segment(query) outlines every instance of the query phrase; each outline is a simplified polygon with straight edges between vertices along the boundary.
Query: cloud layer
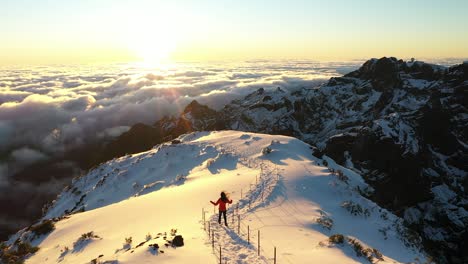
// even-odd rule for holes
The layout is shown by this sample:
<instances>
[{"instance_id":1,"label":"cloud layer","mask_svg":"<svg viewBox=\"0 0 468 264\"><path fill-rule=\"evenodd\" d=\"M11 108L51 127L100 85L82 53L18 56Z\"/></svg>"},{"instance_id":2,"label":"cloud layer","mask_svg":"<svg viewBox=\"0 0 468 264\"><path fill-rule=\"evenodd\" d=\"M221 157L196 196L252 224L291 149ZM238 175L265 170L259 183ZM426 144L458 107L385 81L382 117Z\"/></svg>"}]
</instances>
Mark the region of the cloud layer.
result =
<instances>
[{"instance_id":1,"label":"cloud layer","mask_svg":"<svg viewBox=\"0 0 468 264\"><path fill-rule=\"evenodd\" d=\"M251 62L240 64L180 64L157 68L146 68L130 65L119 65L89 68L71 67L41 67L30 69L8 69L0 74L0 149L18 149L26 146L47 156L81 144L86 141L93 140L107 136L117 136L128 127L138 122L149 124L166 115L176 115L191 101L195 99L214 108L219 109L230 101L260 87L274 87L279 86L289 89L312 86L332 76L339 75L341 70L357 68L358 62L326 64L310 62L279 63L261 62Z\"/></svg>"},{"instance_id":2,"label":"cloud layer","mask_svg":"<svg viewBox=\"0 0 468 264\"><path fill-rule=\"evenodd\" d=\"M41 205L29 201L27 208L23 206L26 202L25 198L39 202L56 194L74 174L61 179L45 178L48 172L43 172L40 180L16 178L14 182L12 177L26 168L54 160L66 151L96 140L106 140L118 136L129 129L135 123L151 124L166 115L178 115L191 100L196 100L218 110L232 100L243 96L260 87L269 88L298 89L304 87L312 87L342 73L357 68L361 62L330 63L308 62L281 62L253 61L236 64L217 63L207 64L176 64L150 68L139 65L112 65L87 67L79 66L67 66L20 68L8 68L0 70L0 206L4 207L19 206L25 211L14 216L0 215L0 227L15 226L14 222L25 223L28 215L36 212Z\"/></svg>"}]
</instances>

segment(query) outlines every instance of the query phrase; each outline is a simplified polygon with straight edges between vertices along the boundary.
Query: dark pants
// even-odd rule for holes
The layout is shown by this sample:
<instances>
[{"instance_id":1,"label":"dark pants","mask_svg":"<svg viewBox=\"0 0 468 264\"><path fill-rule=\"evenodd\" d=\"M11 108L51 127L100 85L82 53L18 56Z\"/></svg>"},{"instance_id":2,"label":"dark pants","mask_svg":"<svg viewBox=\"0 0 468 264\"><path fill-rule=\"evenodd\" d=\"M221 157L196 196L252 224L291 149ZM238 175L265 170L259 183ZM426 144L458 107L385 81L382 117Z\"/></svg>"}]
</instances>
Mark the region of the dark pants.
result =
<instances>
[{"instance_id":1,"label":"dark pants","mask_svg":"<svg viewBox=\"0 0 468 264\"><path fill-rule=\"evenodd\" d=\"M221 224L221 216L223 213L224 217L224 221L226 226L228 226L227 222L226 211L219 211L218 223Z\"/></svg>"}]
</instances>

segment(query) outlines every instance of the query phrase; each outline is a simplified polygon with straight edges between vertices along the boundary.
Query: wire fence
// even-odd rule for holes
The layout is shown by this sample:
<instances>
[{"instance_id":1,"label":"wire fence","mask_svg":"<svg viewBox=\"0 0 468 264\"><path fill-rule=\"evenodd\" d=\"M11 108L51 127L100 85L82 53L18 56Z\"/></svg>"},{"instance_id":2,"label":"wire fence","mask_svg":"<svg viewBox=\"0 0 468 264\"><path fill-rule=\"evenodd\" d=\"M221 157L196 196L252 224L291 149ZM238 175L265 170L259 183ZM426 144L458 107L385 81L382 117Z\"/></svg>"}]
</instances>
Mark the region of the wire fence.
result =
<instances>
[{"instance_id":1,"label":"wire fence","mask_svg":"<svg viewBox=\"0 0 468 264\"><path fill-rule=\"evenodd\" d=\"M249 183L249 189L240 189L240 198L238 202L227 210L228 214L228 222L239 239L250 248L255 250L258 257L266 263L294 263L285 256L280 256L277 251L277 247L270 241L262 238L261 227L254 228L247 224L246 220L255 209L266 204L270 195L278 185L281 177L277 166L273 169L262 161L260 161L244 157L238 157L238 162L247 167L254 169L260 169L260 173L255 175L255 182ZM224 241L220 241L221 233L227 231L218 228L216 207L214 207L213 215L207 218L208 210L202 209L202 220L203 228L207 233L213 252L217 259L217 263L226 264L232 260L228 257L231 252L227 252ZM223 149L219 152L226 154L236 155L234 151Z\"/></svg>"}]
</instances>

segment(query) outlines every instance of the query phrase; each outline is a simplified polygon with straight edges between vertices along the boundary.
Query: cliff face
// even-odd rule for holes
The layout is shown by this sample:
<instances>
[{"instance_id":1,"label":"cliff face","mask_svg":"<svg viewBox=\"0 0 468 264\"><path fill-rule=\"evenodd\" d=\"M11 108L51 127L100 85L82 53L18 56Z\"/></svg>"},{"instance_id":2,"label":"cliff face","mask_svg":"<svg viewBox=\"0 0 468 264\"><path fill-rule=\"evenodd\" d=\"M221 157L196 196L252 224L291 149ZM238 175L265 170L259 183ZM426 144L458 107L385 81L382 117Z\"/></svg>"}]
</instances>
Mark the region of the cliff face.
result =
<instances>
[{"instance_id":1,"label":"cliff face","mask_svg":"<svg viewBox=\"0 0 468 264\"><path fill-rule=\"evenodd\" d=\"M365 195L404 218L408 224L423 237L426 248L442 263L466 263L468 259L467 253L468 198L465 190L468 186L468 110L468 63L447 68L420 62L406 62L392 58L368 60L361 68L342 77L334 78L322 86L294 91L260 89L239 100L233 101L217 112L195 102L190 104L179 118L165 118L150 126L140 125L124 134L109 146L125 151L124 144L129 138L142 139L133 144L131 151L147 149L156 143L173 138L183 133L194 131L228 129L293 136L316 146L315 155L326 154L341 164L362 174L373 189Z\"/></svg>"}]
</instances>

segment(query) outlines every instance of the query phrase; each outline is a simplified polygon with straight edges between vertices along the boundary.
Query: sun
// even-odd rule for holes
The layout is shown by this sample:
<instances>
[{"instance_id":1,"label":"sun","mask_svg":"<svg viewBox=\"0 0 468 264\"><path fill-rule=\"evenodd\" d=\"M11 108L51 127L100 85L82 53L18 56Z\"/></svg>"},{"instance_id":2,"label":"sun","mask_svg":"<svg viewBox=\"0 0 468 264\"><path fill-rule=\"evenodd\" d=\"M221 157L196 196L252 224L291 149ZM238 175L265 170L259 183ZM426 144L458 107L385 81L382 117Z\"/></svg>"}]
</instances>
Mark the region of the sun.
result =
<instances>
[{"instance_id":1,"label":"sun","mask_svg":"<svg viewBox=\"0 0 468 264\"><path fill-rule=\"evenodd\" d=\"M158 23L140 23L142 24L135 25L130 28L127 37L128 48L131 52L138 60L148 64L157 64L164 61L170 60L171 54L175 51L177 42L176 32L173 28L165 27Z\"/></svg>"},{"instance_id":2,"label":"sun","mask_svg":"<svg viewBox=\"0 0 468 264\"><path fill-rule=\"evenodd\" d=\"M140 35L133 40L130 46L131 50L138 59L145 63L157 63L169 60L173 51L175 50L176 44L173 38L168 34L164 34L160 33L146 33L146 35Z\"/></svg>"},{"instance_id":3,"label":"sun","mask_svg":"<svg viewBox=\"0 0 468 264\"><path fill-rule=\"evenodd\" d=\"M142 39L140 43L136 44L132 49L134 50L135 54L138 58L144 62L149 63L156 63L170 59L171 54L175 48L175 44L171 41L167 39L161 38L162 39L154 38L149 39Z\"/></svg>"}]
</instances>

